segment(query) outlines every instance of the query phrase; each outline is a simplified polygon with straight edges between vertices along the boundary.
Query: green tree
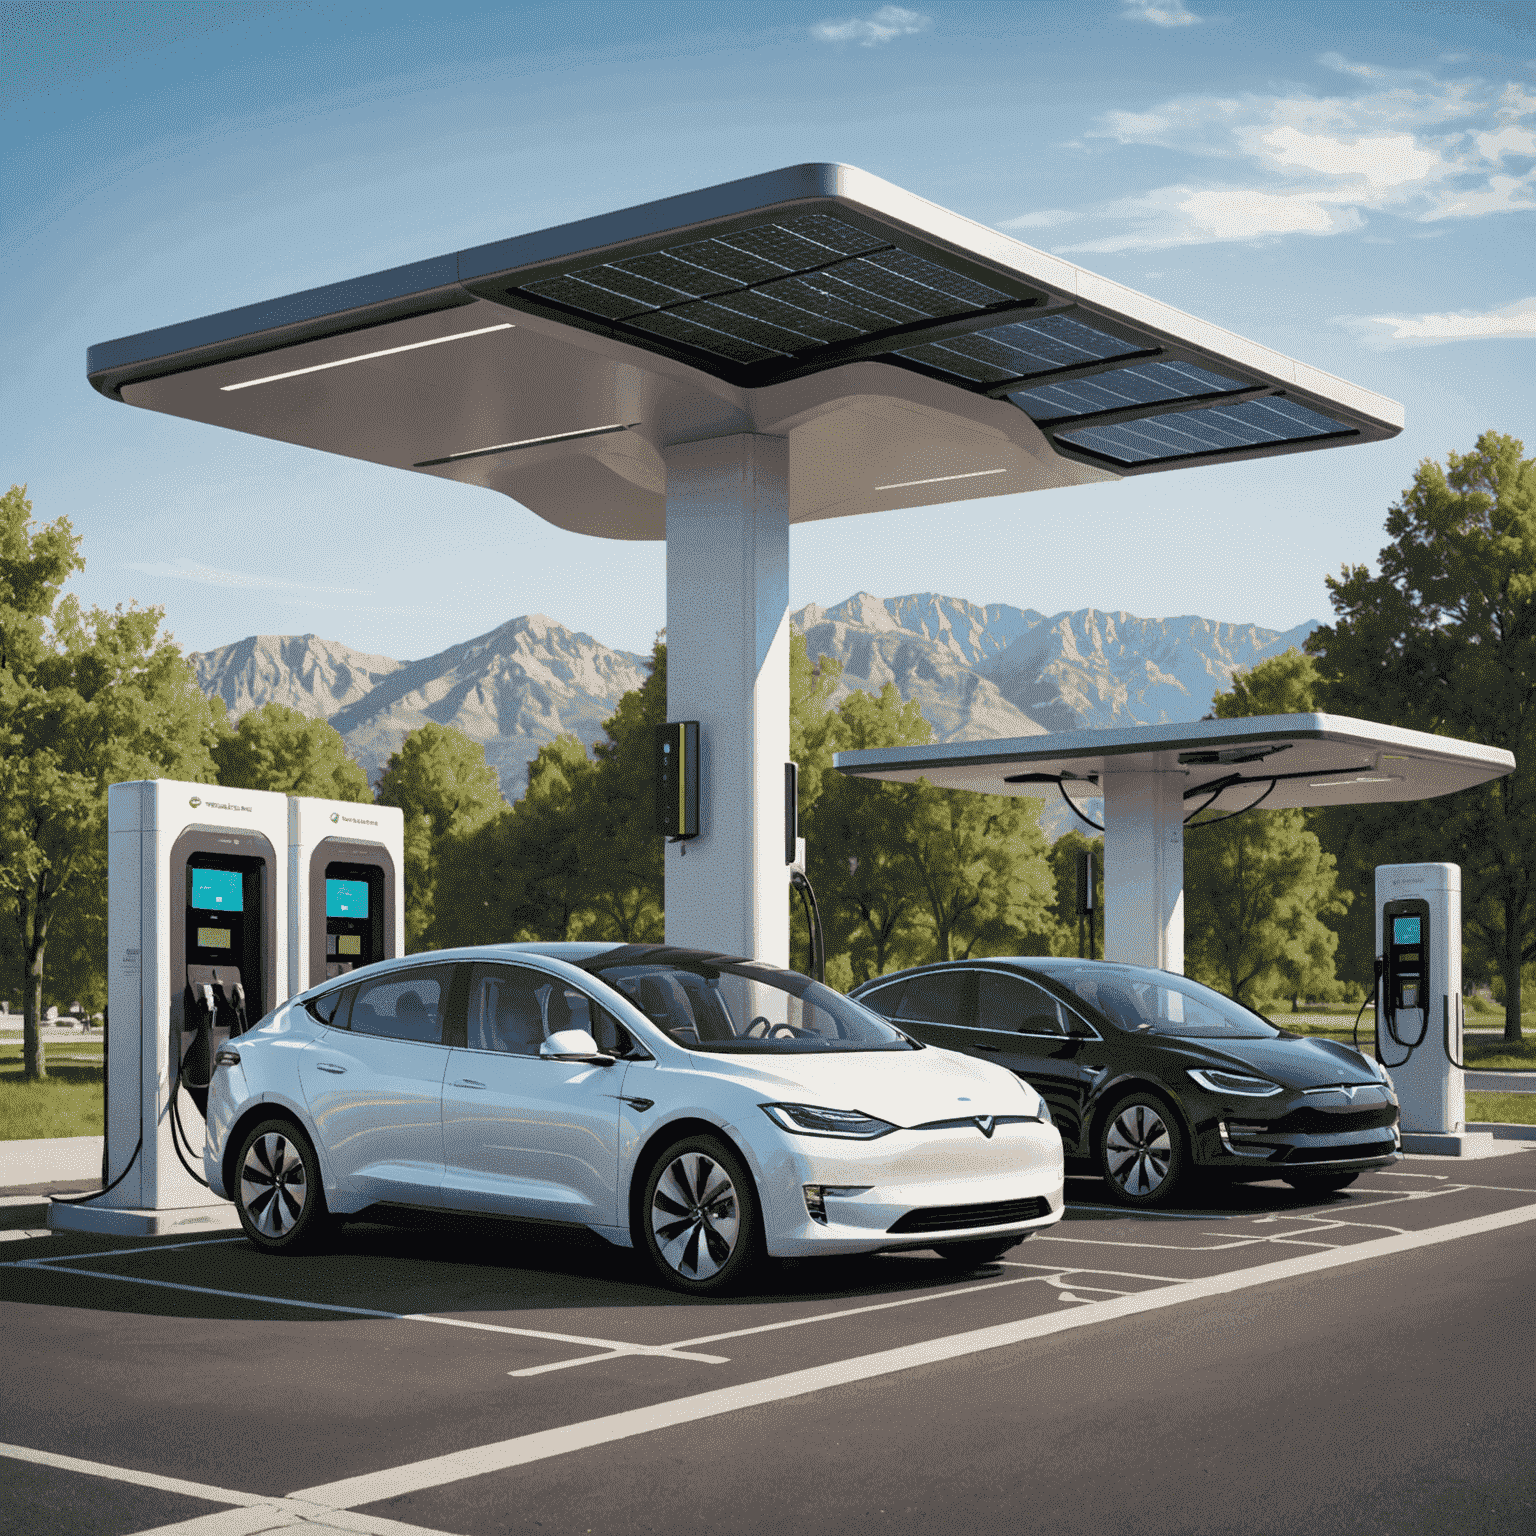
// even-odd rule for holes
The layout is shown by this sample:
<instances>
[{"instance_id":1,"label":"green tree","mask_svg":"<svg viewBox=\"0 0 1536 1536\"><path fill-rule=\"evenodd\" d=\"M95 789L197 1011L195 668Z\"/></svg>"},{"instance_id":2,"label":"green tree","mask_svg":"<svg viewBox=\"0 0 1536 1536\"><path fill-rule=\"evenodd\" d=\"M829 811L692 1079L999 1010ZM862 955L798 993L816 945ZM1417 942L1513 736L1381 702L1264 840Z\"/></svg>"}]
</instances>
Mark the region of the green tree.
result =
<instances>
[{"instance_id":1,"label":"green tree","mask_svg":"<svg viewBox=\"0 0 1536 1536\"><path fill-rule=\"evenodd\" d=\"M1426 459L1386 520L1389 542L1378 554L1378 572L1352 565L1327 582L1336 620L1308 637L1307 649L1317 663L1320 701L1335 711L1507 748L1517 761L1513 774L1439 802L1417 815L1424 833L1416 858L1442 857L1462 864L1464 933L1499 972L1505 995L1505 1039L1521 1039L1522 967L1536 956L1536 461L1523 459L1523 445L1513 437L1486 431L1469 454L1450 453L1445 467Z\"/></svg>"},{"instance_id":2,"label":"green tree","mask_svg":"<svg viewBox=\"0 0 1536 1536\"><path fill-rule=\"evenodd\" d=\"M1230 691L1218 692L1213 701L1213 713L1217 719L1262 715L1308 713L1316 709L1318 674L1313 658L1293 646L1285 652L1233 674Z\"/></svg>"},{"instance_id":3,"label":"green tree","mask_svg":"<svg viewBox=\"0 0 1536 1536\"><path fill-rule=\"evenodd\" d=\"M655 728L666 722L666 646L659 638L653 648L649 674L641 687L623 694L613 716L604 722L605 738L593 745L594 770L589 776L578 771L572 779L571 809L579 863L586 877L586 896L576 936L630 942L659 942L664 934L663 845L655 830L654 757Z\"/></svg>"},{"instance_id":4,"label":"green tree","mask_svg":"<svg viewBox=\"0 0 1536 1536\"><path fill-rule=\"evenodd\" d=\"M808 802L802 791L802 822L807 838L808 872L822 909L829 969L834 960L847 955L850 980L859 981L918 960L925 946L923 904L903 858L914 787L824 772L818 777L819 793ZM903 702L892 683L876 697L859 690L849 695L832 715L826 737L827 761L835 750L925 744L932 731L914 701Z\"/></svg>"},{"instance_id":5,"label":"green tree","mask_svg":"<svg viewBox=\"0 0 1536 1536\"><path fill-rule=\"evenodd\" d=\"M458 730L431 722L410 733L390 759L379 782L377 801L401 809L404 817L406 904L406 947L409 953L433 947L441 849L450 837L464 837L488 821L504 803L495 772L487 765L483 746Z\"/></svg>"},{"instance_id":6,"label":"green tree","mask_svg":"<svg viewBox=\"0 0 1536 1536\"><path fill-rule=\"evenodd\" d=\"M1338 939L1322 918L1343 911L1348 899L1338 892L1334 861L1307 827L1302 810L1256 811L1185 830L1186 968L1190 975L1254 1008L1270 1007L1279 996L1291 998L1293 1009L1299 996L1331 996L1335 989L1333 958Z\"/></svg>"},{"instance_id":7,"label":"green tree","mask_svg":"<svg viewBox=\"0 0 1536 1536\"><path fill-rule=\"evenodd\" d=\"M63 582L84 565L67 519L35 530L24 488L12 487L0 503L0 900L15 926L24 968L24 1073L35 1080L47 1076L40 1029L49 934L63 902L80 909L78 931L104 931L106 789L111 783L154 776L210 783L215 777L210 751L219 734L223 712L198 691L193 670L172 640L160 634L161 609L82 610L74 597L60 597Z\"/></svg>"},{"instance_id":8,"label":"green tree","mask_svg":"<svg viewBox=\"0 0 1536 1536\"><path fill-rule=\"evenodd\" d=\"M244 715L234 731L222 737L213 750L220 785L360 803L373 803L364 769L349 757L342 736L326 720L310 718L286 706L271 702Z\"/></svg>"}]
</instances>

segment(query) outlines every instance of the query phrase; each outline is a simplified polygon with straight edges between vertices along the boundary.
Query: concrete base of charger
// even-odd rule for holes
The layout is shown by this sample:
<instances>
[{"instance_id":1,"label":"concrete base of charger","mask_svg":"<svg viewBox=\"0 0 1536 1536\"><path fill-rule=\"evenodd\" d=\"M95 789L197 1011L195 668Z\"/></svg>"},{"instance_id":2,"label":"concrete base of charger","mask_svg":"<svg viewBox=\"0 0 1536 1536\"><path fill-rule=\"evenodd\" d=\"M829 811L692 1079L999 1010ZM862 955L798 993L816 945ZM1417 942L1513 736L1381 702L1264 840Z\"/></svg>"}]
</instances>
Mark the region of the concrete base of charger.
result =
<instances>
[{"instance_id":1,"label":"concrete base of charger","mask_svg":"<svg viewBox=\"0 0 1536 1536\"><path fill-rule=\"evenodd\" d=\"M48 1224L51 1229L135 1237L158 1236L194 1232L239 1229L240 1223L235 1206L229 1202L220 1201L209 1205L170 1209L139 1209L53 1203L49 1207Z\"/></svg>"},{"instance_id":2,"label":"concrete base of charger","mask_svg":"<svg viewBox=\"0 0 1536 1536\"><path fill-rule=\"evenodd\" d=\"M1449 1133L1401 1132L1402 1152L1408 1153L1460 1157L1477 1157L1493 1155L1496 1150L1491 1132L1464 1130Z\"/></svg>"}]
</instances>

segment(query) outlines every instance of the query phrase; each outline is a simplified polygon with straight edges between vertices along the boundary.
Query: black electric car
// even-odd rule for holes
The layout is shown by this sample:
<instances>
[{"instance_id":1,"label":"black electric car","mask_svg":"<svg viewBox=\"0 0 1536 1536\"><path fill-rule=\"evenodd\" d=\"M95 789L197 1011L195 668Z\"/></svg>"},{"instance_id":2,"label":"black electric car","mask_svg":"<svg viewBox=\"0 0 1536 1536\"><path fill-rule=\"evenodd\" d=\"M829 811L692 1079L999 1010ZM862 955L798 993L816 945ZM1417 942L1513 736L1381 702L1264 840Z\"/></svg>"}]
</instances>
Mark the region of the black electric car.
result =
<instances>
[{"instance_id":1,"label":"black electric car","mask_svg":"<svg viewBox=\"0 0 1536 1536\"><path fill-rule=\"evenodd\" d=\"M850 994L918 1040L1006 1065L1043 1095L1062 1138L1068 1163L1095 1167L1122 1204L1147 1207L1167 1203L1194 1168L1240 1181L1283 1179L1300 1192L1320 1194L1344 1188L1363 1171L1399 1160L1398 1105L1391 1078L1379 1064L1340 1043L1288 1034L1248 1008L1182 976L1152 968L1061 958L1025 957L933 964L873 979Z\"/></svg>"}]
</instances>

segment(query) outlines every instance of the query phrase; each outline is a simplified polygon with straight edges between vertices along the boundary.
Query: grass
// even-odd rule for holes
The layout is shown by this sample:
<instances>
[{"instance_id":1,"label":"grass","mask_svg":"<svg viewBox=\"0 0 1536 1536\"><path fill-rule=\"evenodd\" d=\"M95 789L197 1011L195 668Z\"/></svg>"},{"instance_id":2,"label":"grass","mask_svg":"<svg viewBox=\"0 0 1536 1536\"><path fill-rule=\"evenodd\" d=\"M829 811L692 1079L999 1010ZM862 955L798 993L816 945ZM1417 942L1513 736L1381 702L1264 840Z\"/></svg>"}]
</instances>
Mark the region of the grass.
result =
<instances>
[{"instance_id":1,"label":"grass","mask_svg":"<svg viewBox=\"0 0 1536 1536\"><path fill-rule=\"evenodd\" d=\"M0 1141L99 1135L103 1133L103 1076L101 1042L82 1040L78 1042L49 1042L45 1047L45 1061L49 1077L42 1083L27 1083L23 1077L23 1057L20 1043L7 1042L0 1046Z\"/></svg>"},{"instance_id":2,"label":"grass","mask_svg":"<svg viewBox=\"0 0 1536 1536\"><path fill-rule=\"evenodd\" d=\"M1468 1122L1484 1122L1525 1125L1536 1125L1536 1094L1485 1092L1467 1091L1466 1096L1466 1118Z\"/></svg>"}]
</instances>

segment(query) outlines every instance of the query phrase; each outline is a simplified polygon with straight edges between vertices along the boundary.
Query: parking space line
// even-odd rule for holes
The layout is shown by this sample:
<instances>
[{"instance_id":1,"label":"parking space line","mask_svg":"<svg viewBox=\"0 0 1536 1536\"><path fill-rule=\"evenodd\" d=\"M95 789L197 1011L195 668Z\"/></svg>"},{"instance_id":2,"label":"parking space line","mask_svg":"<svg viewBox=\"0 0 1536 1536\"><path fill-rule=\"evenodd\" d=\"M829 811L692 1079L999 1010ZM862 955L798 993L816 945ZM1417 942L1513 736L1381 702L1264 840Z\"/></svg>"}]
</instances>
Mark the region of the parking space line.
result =
<instances>
[{"instance_id":1,"label":"parking space line","mask_svg":"<svg viewBox=\"0 0 1536 1536\"><path fill-rule=\"evenodd\" d=\"M1124 1218L1147 1220L1232 1220L1234 1216L1226 1214L1188 1213L1138 1210L1125 1206L1109 1206L1082 1204L1070 1202L1065 1205L1066 1211L1102 1213Z\"/></svg>"},{"instance_id":2,"label":"parking space line","mask_svg":"<svg viewBox=\"0 0 1536 1536\"><path fill-rule=\"evenodd\" d=\"M421 1322L596 1348L623 1354L677 1354L675 1347L646 1345L423 1314L408 1314L334 1303L268 1296L143 1277L71 1268L40 1260L24 1260L0 1266L65 1274L79 1277L193 1293L276 1306L337 1313L388 1320ZM724 1363L719 1358L704 1355L692 1357L704 1363Z\"/></svg>"},{"instance_id":3,"label":"parking space line","mask_svg":"<svg viewBox=\"0 0 1536 1536\"><path fill-rule=\"evenodd\" d=\"M0 1231L0 1242L13 1241L33 1240L41 1238L48 1238L53 1235L51 1229L8 1229Z\"/></svg>"},{"instance_id":4,"label":"parking space line","mask_svg":"<svg viewBox=\"0 0 1536 1536\"><path fill-rule=\"evenodd\" d=\"M248 1536L301 1524L316 1532L360 1533L364 1536L446 1536L439 1532L373 1515L321 1506L298 1498L252 1494L16 1445L0 1443L0 1457L235 1507L140 1532L137 1536Z\"/></svg>"},{"instance_id":5,"label":"parking space line","mask_svg":"<svg viewBox=\"0 0 1536 1536\"><path fill-rule=\"evenodd\" d=\"M1126 1272L1096 1268L1061 1267L1048 1265L1030 1264L1024 1261L1000 1260L999 1263L1007 1267L1016 1267L1038 1269L1052 1275L1059 1274L1091 1274L1104 1275L1114 1278L1128 1278L1172 1284L1183 1284L1188 1277L1175 1277L1155 1276L1132 1272Z\"/></svg>"},{"instance_id":6,"label":"parking space line","mask_svg":"<svg viewBox=\"0 0 1536 1536\"><path fill-rule=\"evenodd\" d=\"M45 1264L54 1265L126 1256L135 1256L146 1253L160 1253L204 1246L221 1245L247 1241L242 1235L216 1239L193 1240L161 1245L146 1244L134 1248L102 1251L91 1251L75 1254L52 1256L48 1260L26 1261L15 1261L19 1267L39 1267Z\"/></svg>"},{"instance_id":7,"label":"parking space line","mask_svg":"<svg viewBox=\"0 0 1536 1536\"><path fill-rule=\"evenodd\" d=\"M1536 1203L1496 1214L1308 1255L1125 1296L1088 1307L993 1326L637 1408L296 1491L291 1497L338 1509L353 1508L653 1432L976 1354L1067 1331L1460 1239L1536 1220Z\"/></svg>"}]
</instances>

